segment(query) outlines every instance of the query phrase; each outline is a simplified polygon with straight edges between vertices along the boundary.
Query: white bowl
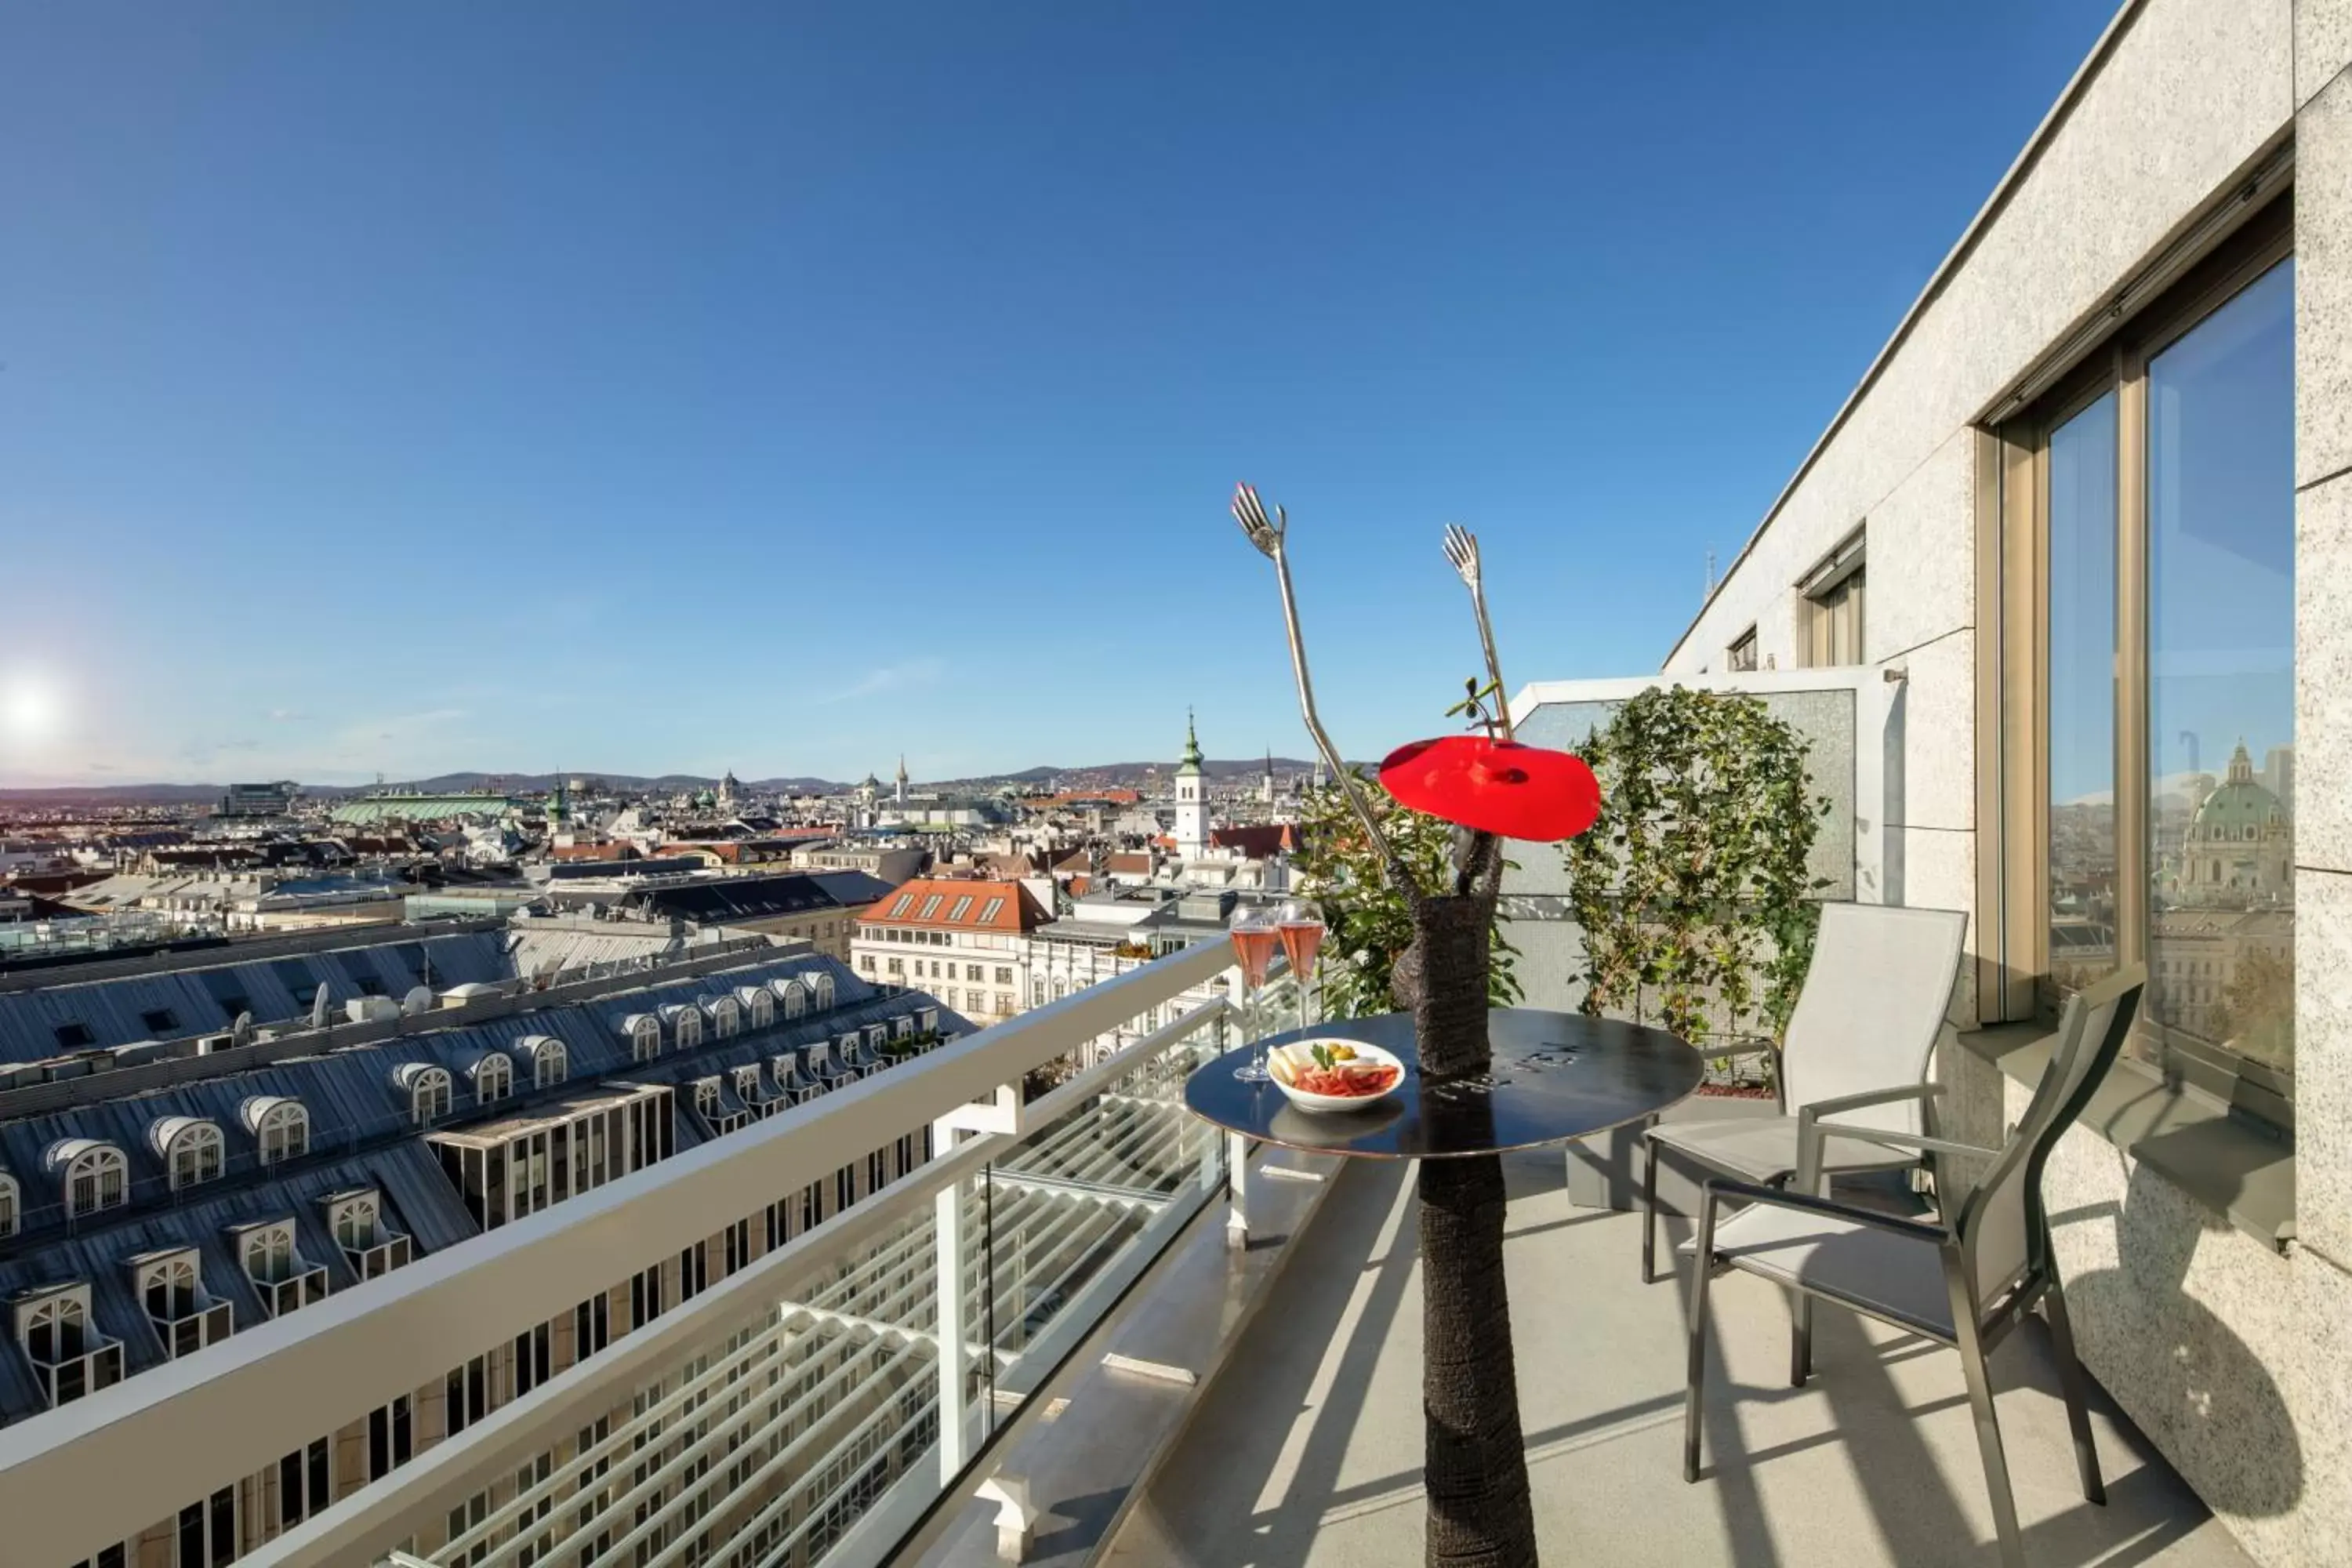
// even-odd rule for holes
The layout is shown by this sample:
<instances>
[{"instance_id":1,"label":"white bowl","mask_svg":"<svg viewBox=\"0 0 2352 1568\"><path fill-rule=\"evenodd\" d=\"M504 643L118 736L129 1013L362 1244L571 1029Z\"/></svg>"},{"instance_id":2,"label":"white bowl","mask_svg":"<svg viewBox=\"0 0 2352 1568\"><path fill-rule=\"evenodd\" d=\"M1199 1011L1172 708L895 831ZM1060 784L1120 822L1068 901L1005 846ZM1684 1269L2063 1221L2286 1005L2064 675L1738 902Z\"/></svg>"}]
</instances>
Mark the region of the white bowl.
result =
<instances>
[{"instance_id":1,"label":"white bowl","mask_svg":"<svg viewBox=\"0 0 2352 1568\"><path fill-rule=\"evenodd\" d=\"M1377 1104L1394 1093L1403 1081L1402 1062L1393 1054L1369 1043L1335 1037L1300 1041L1276 1047L1268 1052L1268 1066L1276 1083L1292 1104L1307 1112L1325 1113L1357 1110ZM1319 1093L1296 1087L1286 1076L1299 1068L1314 1067L1313 1048L1319 1046L1328 1048L1344 1046L1352 1049L1357 1063L1390 1067L1398 1070L1388 1087L1375 1093L1342 1096Z\"/></svg>"}]
</instances>

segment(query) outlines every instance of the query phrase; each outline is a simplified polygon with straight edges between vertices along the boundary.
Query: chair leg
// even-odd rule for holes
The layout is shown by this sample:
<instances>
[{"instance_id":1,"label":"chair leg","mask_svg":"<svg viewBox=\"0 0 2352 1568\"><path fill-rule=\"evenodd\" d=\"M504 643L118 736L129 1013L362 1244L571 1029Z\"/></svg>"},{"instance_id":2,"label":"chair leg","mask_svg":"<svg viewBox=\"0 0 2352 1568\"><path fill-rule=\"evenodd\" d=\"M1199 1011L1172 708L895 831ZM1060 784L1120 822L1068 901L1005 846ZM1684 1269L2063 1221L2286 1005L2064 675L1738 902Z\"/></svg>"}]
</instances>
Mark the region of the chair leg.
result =
<instances>
[{"instance_id":1,"label":"chair leg","mask_svg":"<svg viewBox=\"0 0 2352 1568\"><path fill-rule=\"evenodd\" d=\"M1694 1484L1699 1479L1706 1321L1710 1280L1713 1271L1712 1247L1718 1199L1710 1184L1703 1197L1696 1242L1687 1347L1684 1458L1684 1479Z\"/></svg>"},{"instance_id":2,"label":"chair leg","mask_svg":"<svg viewBox=\"0 0 2352 1568\"><path fill-rule=\"evenodd\" d=\"M1811 1367L1812 1298L1807 1293L1801 1289L1790 1291L1791 1344L1790 1380L1791 1388L1801 1388L1806 1384Z\"/></svg>"},{"instance_id":3,"label":"chair leg","mask_svg":"<svg viewBox=\"0 0 2352 1568\"><path fill-rule=\"evenodd\" d=\"M1643 1136L1641 1141L1645 1155L1642 1194L1643 1226L1642 1258L1642 1278L1644 1284L1656 1282L1655 1258L1657 1225L1656 1211L1657 1151L1655 1143Z\"/></svg>"},{"instance_id":4,"label":"chair leg","mask_svg":"<svg viewBox=\"0 0 2352 1568\"><path fill-rule=\"evenodd\" d=\"M2025 1568L2021 1532L1996 1414L1988 1363L1974 1301L1958 1274L1957 1260L1948 1257L1946 1266L1957 1331L1956 1348L1960 1358L2004 1568Z\"/></svg>"},{"instance_id":5,"label":"chair leg","mask_svg":"<svg viewBox=\"0 0 2352 1568\"><path fill-rule=\"evenodd\" d=\"M2092 1503L2104 1505L2106 1500L2088 1414L2086 1379L2078 1357L2054 1258L2049 1265L2050 1278L2043 1303L2057 1356L2060 1380L2067 1411L2084 1495Z\"/></svg>"}]
</instances>

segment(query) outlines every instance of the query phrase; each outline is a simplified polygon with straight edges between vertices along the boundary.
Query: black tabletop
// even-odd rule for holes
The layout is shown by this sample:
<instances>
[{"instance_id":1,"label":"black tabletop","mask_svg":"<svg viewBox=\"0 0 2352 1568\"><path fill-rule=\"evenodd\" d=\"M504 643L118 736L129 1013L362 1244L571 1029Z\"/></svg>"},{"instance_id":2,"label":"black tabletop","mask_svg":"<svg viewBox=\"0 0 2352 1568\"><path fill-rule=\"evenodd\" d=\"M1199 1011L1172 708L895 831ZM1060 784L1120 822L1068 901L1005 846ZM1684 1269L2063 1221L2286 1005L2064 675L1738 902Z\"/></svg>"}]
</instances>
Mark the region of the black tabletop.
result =
<instances>
[{"instance_id":1,"label":"black tabletop","mask_svg":"<svg viewBox=\"0 0 2352 1568\"><path fill-rule=\"evenodd\" d=\"M1193 1071L1184 1087L1187 1108L1208 1121L1255 1139L1310 1152L1370 1158L1429 1158L1481 1154L1554 1144L1646 1118L1687 1098L1701 1082L1703 1060L1691 1047L1664 1030L1582 1015L1507 1007L1490 1013L1491 1073L1485 1079L1428 1086L1420 1076L1411 1014L1339 1021L1267 1037L1266 1047L1301 1040L1352 1040L1383 1047L1404 1062L1404 1079L1393 1093L1361 1110L1311 1113L1291 1105L1277 1084L1244 1082L1233 1075L1255 1047L1228 1052Z\"/></svg>"}]
</instances>

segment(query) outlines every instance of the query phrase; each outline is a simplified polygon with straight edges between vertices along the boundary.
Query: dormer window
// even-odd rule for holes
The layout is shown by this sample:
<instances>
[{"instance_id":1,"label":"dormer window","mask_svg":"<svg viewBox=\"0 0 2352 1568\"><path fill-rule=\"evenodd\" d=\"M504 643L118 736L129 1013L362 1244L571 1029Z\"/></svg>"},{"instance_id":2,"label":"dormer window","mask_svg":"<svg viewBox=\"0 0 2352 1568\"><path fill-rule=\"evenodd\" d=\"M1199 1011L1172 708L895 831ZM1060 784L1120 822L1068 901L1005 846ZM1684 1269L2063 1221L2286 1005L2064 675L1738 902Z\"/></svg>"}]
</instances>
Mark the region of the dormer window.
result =
<instances>
[{"instance_id":1,"label":"dormer window","mask_svg":"<svg viewBox=\"0 0 2352 1568\"><path fill-rule=\"evenodd\" d=\"M299 1101L284 1097L257 1096L245 1100L239 1113L256 1140L258 1162L265 1167L301 1157L308 1153L309 1121L307 1110Z\"/></svg>"},{"instance_id":2,"label":"dormer window","mask_svg":"<svg viewBox=\"0 0 2352 1568\"><path fill-rule=\"evenodd\" d=\"M780 983L785 1016L788 1020L800 1018L805 1010L807 1003L806 988L797 980L787 980Z\"/></svg>"},{"instance_id":3,"label":"dormer window","mask_svg":"<svg viewBox=\"0 0 2352 1568\"><path fill-rule=\"evenodd\" d=\"M16 1235L20 1224L21 1196L16 1178L8 1173L0 1172L0 1238Z\"/></svg>"},{"instance_id":4,"label":"dormer window","mask_svg":"<svg viewBox=\"0 0 2352 1568\"><path fill-rule=\"evenodd\" d=\"M704 998L703 1007L710 1020L715 1037L721 1039L732 1037L740 1031L740 1012L738 1003L731 997Z\"/></svg>"},{"instance_id":5,"label":"dormer window","mask_svg":"<svg viewBox=\"0 0 2352 1568\"><path fill-rule=\"evenodd\" d=\"M775 1004L773 994L766 987L746 987L738 992L738 1000L747 1011L750 1026L755 1030L766 1029L773 1024Z\"/></svg>"},{"instance_id":6,"label":"dormer window","mask_svg":"<svg viewBox=\"0 0 2352 1568\"><path fill-rule=\"evenodd\" d=\"M662 1047L662 1026L660 1017L652 1014L638 1014L623 1019L622 1029L631 1043L632 1059L640 1062L652 1061L660 1056Z\"/></svg>"},{"instance_id":7,"label":"dormer window","mask_svg":"<svg viewBox=\"0 0 2352 1568\"><path fill-rule=\"evenodd\" d=\"M830 1009L835 1004L835 983L831 973L820 971L811 980L812 996L814 1006L820 1010Z\"/></svg>"},{"instance_id":8,"label":"dormer window","mask_svg":"<svg viewBox=\"0 0 2352 1568\"><path fill-rule=\"evenodd\" d=\"M376 1278L409 1262L414 1252L411 1237L392 1232L383 1219L381 1196L373 1188L334 1194L323 1200L329 1228L356 1275L363 1279Z\"/></svg>"},{"instance_id":9,"label":"dormer window","mask_svg":"<svg viewBox=\"0 0 2352 1568\"><path fill-rule=\"evenodd\" d=\"M134 1289L167 1356L175 1359L229 1336L233 1327L232 1304L211 1300L203 1289L197 1252L192 1247L136 1257L130 1263Z\"/></svg>"},{"instance_id":10,"label":"dormer window","mask_svg":"<svg viewBox=\"0 0 2352 1568\"><path fill-rule=\"evenodd\" d=\"M96 1045L95 1037L86 1025L77 1021L70 1021L55 1026L53 1033L59 1047L65 1049L81 1049Z\"/></svg>"},{"instance_id":11,"label":"dormer window","mask_svg":"<svg viewBox=\"0 0 2352 1568\"><path fill-rule=\"evenodd\" d=\"M561 1040L546 1034L525 1037L517 1046L532 1062L533 1088L543 1089L564 1083L568 1076L568 1049Z\"/></svg>"},{"instance_id":12,"label":"dormer window","mask_svg":"<svg viewBox=\"0 0 2352 1568\"><path fill-rule=\"evenodd\" d=\"M309 1264L296 1249L294 1224L290 1219L231 1228L242 1267L272 1317L279 1317L326 1298L328 1282L325 1268Z\"/></svg>"},{"instance_id":13,"label":"dormer window","mask_svg":"<svg viewBox=\"0 0 2352 1568\"><path fill-rule=\"evenodd\" d=\"M510 1061L502 1052L491 1052L485 1055L474 1065L471 1075L475 1098L478 1104L486 1105L502 1101L511 1094L512 1072Z\"/></svg>"},{"instance_id":14,"label":"dormer window","mask_svg":"<svg viewBox=\"0 0 2352 1568\"><path fill-rule=\"evenodd\" d=\"M102 1339L92 1330L89 1284L73 1283L28 1292L16 1300L14 1315L18 1342L31 1363L49 1405L55 1408L119 1382L123 1373L121 1343Z\"/></svg>"},{"instance_id":15,"label":"dormer window","mask_svg":"<svg viewBox=\"0 0 2352 1568\"><path fill-rule=\"evenodd\" d=\"M675 1005L663 1010L670 1021L673 1038L677 1048L681 1050L693 1049L700 1045L703 1034L702 1018L698 1010L691 1006Z\"/></svg>"},{"instance_id":16,"label":"dormer window","mask_svg":"<svg viewBox=\"0 0 2352 1568\"><path fill-rule=\"evenodd\" d=\"M128 1165L121 1152L110 1145L88 1139L68 1139L51 1146L47 1162L58 1177L68 1218L82 1217L123 1205L128 1196Z\"/></svg>"},{"instance_id":17,"label":"dormer window","mask_svg":"<svg viewBox=\"0 0 2352 1568\"><path fill-rule=\"evenodd\" d=\"M224 1171L225 1143L220 1129L209 1121L182 1116L160 1117L150 1129L150 1145L166 1168L169 1188L174 1192L218 1179Z\"/></svg>"},{"instance_id":18,"label":"dormer window","mask_svg":"<svg viewBox=\"0 0 2352 1568\"><path fill-rule=\"evenodd\" d=\"M407 1096L413 1123L423 1126L449 1113L453 1098L453 1082L446 1069L429 1063L408 1063L398 1068L394 1076L396 1087Z\"/></svg>"}]
</instances>

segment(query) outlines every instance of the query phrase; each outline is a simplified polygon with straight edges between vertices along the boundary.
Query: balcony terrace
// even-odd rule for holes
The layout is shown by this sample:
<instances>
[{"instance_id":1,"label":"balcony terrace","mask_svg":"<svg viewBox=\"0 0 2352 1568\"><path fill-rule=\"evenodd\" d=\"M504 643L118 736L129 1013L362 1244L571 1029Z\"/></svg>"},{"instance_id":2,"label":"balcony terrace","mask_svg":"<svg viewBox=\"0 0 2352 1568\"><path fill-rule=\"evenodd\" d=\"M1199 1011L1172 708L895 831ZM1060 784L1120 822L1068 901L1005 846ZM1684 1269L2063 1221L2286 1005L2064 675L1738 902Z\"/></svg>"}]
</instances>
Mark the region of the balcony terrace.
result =
<instances>
[{"instance_id":1,"label":"balcony terrace","mask_svg":"<svg viewBox=\"0 0 2352 1568\"><path fill-rule=\"evenodd\" d=\"M1227 1037L1228 1005L1200 1005L1023 1108L1008 1085L1210 980L1230 956L1210 946L1179 953L789 1110L0 1433L0 1495L14 1563L79 1563L430 1379L739 1214L751 1215L927 1123L940 1132L939 1158L725 1278L236 1559L275 1568L347 1563L956 1563L996 1561L1004 1521L1027 1561L1265 1564L1412 1563L1419 1550L1418 1303L1404 1166L1257 1155L1240 1184L1255 1240L1230 1247L1229 1148L1176 1103L1181 1076ZM1717 1348L1729 1368L1708 1399L1709 1474L1695 1488L1677 1479L1683 1300L1675 1284L1640 1285L1633 1217L1570 1205L1559 1156L1516 1157L1509 1257L1539 1524L1555 1560L1709 1563L1983 1562L1991 1532L1953 1356L1826 1313L1812 1387L1783 1387L1785 1310L1769 1288L1736 1278L1722 1288ZM2185 1488L2112 1409L2100 1421L2113 1501L2103 1510L2080 1503L2039 1340L2011 1340L1996 1363L2030 1547L2037 1563L2222 1565L2245 1561Z\"/></svg>"}]
</instances>

